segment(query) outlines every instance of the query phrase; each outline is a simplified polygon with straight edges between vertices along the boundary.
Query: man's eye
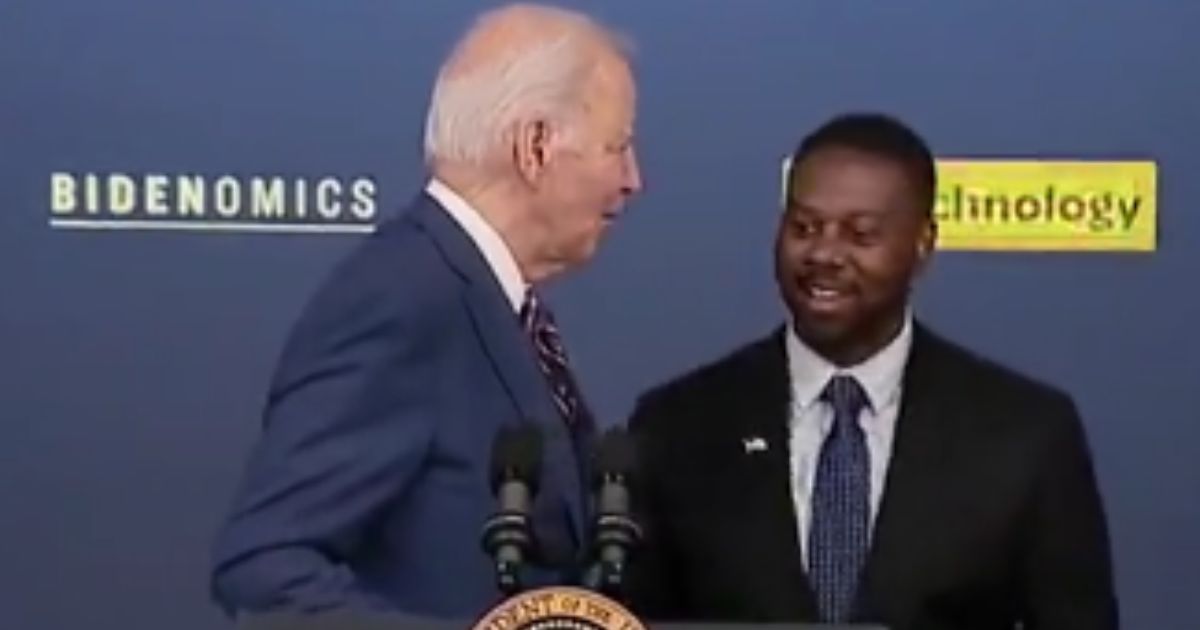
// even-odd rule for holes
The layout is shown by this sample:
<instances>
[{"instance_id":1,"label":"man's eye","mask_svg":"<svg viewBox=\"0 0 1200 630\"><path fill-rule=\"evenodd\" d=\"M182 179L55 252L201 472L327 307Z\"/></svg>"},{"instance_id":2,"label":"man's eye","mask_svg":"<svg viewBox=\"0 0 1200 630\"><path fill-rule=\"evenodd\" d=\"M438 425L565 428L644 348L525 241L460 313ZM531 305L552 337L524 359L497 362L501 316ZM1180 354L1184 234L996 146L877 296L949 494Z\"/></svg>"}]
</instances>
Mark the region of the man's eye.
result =
<instances>
[{"instance_id":1,"label":"man's eye","mask_svg":"<svg viewBox=\"0 0 1200 630\"><path fill-rule=\"evenodd\" d=\"M856 242L865 243L871 243L877 241L880 236L880 229L875 225L852 225L850 228L850 233L852 237Z\"/></svg>"},{"instance_id":2,"label":"man's eye","mask_svg":"<svg viewBox=\"0 0 1200 630\"><path fill-rule=\"evenodd\" d=\"M868 227L856 227L852 229L852 235L857 239L875 239L878 235L878 230Z\"/></svg>"},{"instance_id":3,"label":"man's eye","mask_svg":"<svg viewBox=\"0 0 1200 630\"><path fill-rule=\"evenodd\" d=\"M793 221L791 224L791 230L794 235L801 237L809 237L816 233L816 227L812 222L806 221Z\"/></svg>"}]
</instances>

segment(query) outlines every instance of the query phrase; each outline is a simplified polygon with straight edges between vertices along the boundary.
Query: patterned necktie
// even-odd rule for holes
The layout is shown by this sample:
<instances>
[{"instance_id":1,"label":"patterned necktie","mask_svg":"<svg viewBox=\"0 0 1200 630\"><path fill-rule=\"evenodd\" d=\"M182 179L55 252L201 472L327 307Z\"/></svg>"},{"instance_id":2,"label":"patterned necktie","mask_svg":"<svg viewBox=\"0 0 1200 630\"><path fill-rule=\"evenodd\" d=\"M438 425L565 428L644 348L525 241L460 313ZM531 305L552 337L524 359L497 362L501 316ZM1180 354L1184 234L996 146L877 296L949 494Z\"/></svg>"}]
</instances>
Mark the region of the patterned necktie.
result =
<instances>
[{"instance_id":1,"label":"patterned necktie","mask_svg":"<svg viewBox=\"0 0 1200 630\"><path fill-rule=\"evenodd\" d=\"M555 405L565 423L574 430L588 430L591 425L591 417L583 402L576 383L569 368L567 356L556 324L552 315L533 291L528 291L520 311L520 320L533 341L537 355L539 367L550 387Z\"/></svg>"},{"instance_id":2,"label":"patterned necktie","mask_svg":"<svg viewBox=\"0 0 1200 630\"><path fill-rule=\"evenodd\" d=\"M869 454L863 432L858 422L859 413L867 402L865 392L852 376L834 376L827 385L821 397L834 409L834 421L821 449L811 501L812 518L809 536L808 557L809 576L817 596L822 621L832 623L846 623L851 616L859 577L866 559L869 545L870 516L869 512L870 470Z\"/></svg>"}]
</instances>

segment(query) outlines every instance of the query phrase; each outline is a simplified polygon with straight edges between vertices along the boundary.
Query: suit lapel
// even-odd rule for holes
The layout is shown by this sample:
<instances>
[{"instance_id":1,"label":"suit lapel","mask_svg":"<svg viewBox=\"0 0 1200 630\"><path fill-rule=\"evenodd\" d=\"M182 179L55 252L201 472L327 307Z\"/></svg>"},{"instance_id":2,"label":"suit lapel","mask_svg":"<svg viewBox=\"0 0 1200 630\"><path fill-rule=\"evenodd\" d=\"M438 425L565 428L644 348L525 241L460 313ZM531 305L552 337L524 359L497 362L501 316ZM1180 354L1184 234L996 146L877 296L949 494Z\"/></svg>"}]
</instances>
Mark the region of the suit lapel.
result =
<instances>
[{"instance_id":1,"label":"suit lapel","mask_svg":"<svg viewBox=\"0 0 1200 630\"><path fill-rule=\"evenodd\" d=\"M742 441L735 446L739 462L730 468L739 472L743 479L733 487L744 488L746 512L741 520L744 528L741 537L755 553L759 565L746 575L734 579L760 579L761 605L766 609L758 611L768 619L810 619L815 617L816 599L807 577L797 534L796 517L792 492L788 421L790 414L791 394L783 332L782 327L756 346L742 375L746 380L740 389L750 394L737 412L742 421L738 425L742 434L728 439Z\"/></svg>"},{"instance_id":2,"label":"suit lapel","mask_svg":"<svg viewBox=\"0 0 1200 630\"><path fill-rule=\"evenodd\" d=\"M584 539L585 519L581 485L578 476L571 436L566 429L554 404L545 379L537 366L537 358L501 286L480 252L460 226L430 197L423 195L415 210L414 219L426 229L450 263L465 281L465 304L475 325L475 330L492 364L498 379L504 385L522 420L539 423L547 440L547 462L559 474L577 542Z\"/></svg>"},{"instance_id":3,"label":"suit lapel","mask_svg":"<svg viewBox=\"0 0 1200 630\"><path fill-rule=\"evenodd\" d=\"M927 504L936 499L951 433L945 407L947 382L942 375L938 341L920 323L915 327L912 353L905 371L902 400L884 494L875 523L873 540L859 593L859 616L865 621L896 616L884 595L903 585L928 543ZM808 579L797 537L796 518L791 491L791 471L788 424L791 396L782 329L758 345L743 373L746 380L739 391L754 392L736 412L744 419L738 426L750 437L762 437L769 447L759 458L746 458L746 465L733 467L742 477L740 486L747 489L743 539L752 542L762 563L752 575L760 581L766 610L760 611L772 619L814 619L818 617L815 593Z\"/></svg>"},{"instance_id":4,"label":"suit lapel","mask_svg":"<svg viewBox=\"0 0 1200 630\"><path fill-rule=\"evenodd\" d=\"M950 438L950 428L944 407L947 383L939 376L940 364L938 342L923 326L917 325L914 330L912 352L904 375L902 400L890 462L879 512L875 520L872 548L864 571L859 610L867 619L878 618L889 608L885 593L894 593L916 567L925 547L936 542L928 540L930 533L925 515L930 513L927 506L938 497L940 478ZM895 610L888 610L888 618L897 618Z\"/></svg>"}]
</instances>

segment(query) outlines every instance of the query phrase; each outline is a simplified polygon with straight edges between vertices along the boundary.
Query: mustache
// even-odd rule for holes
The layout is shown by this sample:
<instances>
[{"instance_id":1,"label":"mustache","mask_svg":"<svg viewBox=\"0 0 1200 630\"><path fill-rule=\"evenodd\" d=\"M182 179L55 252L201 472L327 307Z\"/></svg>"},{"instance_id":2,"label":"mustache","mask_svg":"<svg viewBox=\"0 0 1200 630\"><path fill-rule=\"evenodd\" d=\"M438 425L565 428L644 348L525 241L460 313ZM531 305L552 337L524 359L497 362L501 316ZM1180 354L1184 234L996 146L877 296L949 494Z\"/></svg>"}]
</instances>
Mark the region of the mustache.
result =
<instances>
[{"instance_id":1,"label":"mustache","mask_svg":"<svg viewBox=\"0 0 1200 630\"><path fill-rule=\"evenodd\" d=\"M804 265L794 270L792 274L796 278L804 280L814 280L831 281L841 283L847 283L852 282L856 279L856 274L844 265L830 265L822 264L820 265Z\"/></svg>"}]
</instances>

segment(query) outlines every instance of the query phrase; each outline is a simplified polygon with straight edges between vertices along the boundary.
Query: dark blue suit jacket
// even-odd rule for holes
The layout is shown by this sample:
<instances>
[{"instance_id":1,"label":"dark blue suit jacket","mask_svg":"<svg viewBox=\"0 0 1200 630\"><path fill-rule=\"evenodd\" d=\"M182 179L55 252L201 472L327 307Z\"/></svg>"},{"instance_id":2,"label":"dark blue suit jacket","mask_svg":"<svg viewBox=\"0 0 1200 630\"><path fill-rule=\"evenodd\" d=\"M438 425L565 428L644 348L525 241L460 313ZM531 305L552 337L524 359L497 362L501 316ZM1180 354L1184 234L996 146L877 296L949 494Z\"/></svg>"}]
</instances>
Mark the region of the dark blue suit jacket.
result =
<instances>
[{"instance_id":1,"label":"dark blue suit jacket","mask_svg":"<svg viewBox=\"0 0 1200 630\"><path fill-rule=\"evenodd\" d=\"M546 431L546 461L534 522L545 556L546 569L535 576L536 584L569 581L578 556L585 515L573 439L558 416L531 345L497 279L470 238L432 198L423 194L401 215L385 223L337 267L317 293L292 331L270 388L261 440L256 444L230 514L217 539L212 584L214 596L228 611L316 611L345 606L374 607L445 617L477 615L499 599L489 558L481 548L480 528L495 506L488 479L491 445L498 428L527 421L540 423Z\"/></svg>"}]
</instances>

